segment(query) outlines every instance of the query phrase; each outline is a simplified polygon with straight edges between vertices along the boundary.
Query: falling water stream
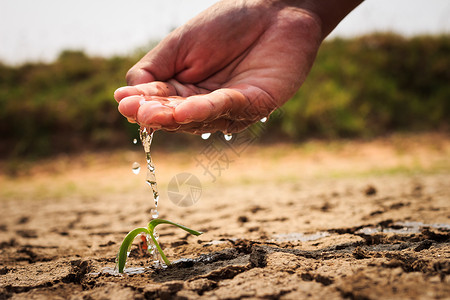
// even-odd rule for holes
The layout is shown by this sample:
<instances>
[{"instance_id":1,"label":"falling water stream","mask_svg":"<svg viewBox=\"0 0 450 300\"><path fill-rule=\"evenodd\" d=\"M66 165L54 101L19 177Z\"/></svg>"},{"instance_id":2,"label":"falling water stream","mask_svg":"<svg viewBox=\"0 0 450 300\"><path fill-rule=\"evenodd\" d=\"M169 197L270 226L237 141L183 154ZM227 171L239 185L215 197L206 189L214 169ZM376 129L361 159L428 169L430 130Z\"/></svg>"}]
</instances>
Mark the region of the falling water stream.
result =
<instances>
[{"instance_id":1,"label":"falling water stream","mask_svg":"<svg viewBox=\"0 0 450 300\"><path fill-rule=\"evenodd\" d=\"M155 169L154 165L152 161L151 154L150 150L154 132L152 128L140 127L140 138L142 145L144 149L147 166L147 172L145 181L151 189L154 207L150 210L150 214L153 219L159 218L158 206L159 200L159 194L156 180ZM165 265L151 238L148 234L145 238L149 253L153 255L153 259L156 264ZM155 229L153 233L156 240L159 236Z\"/></svg>"},{"instance_id":2,"label":"falling water stream","mask_svg":"<svg viewBox=\"0 0 450 300\"><path fill-rule=\"evenodd\" d=\"M154 132L152 129L148 129L144 127L140 127L140 136L141 142L144 148L147 165L147 169L146 182L150 187L152 192L154 204L154 208L151 212L152 218L158 218L159 214L157 210L159 199L159 194L157 185L155 172L155 168L152 161L150 150Z\"/></svg>"}]
</instances>

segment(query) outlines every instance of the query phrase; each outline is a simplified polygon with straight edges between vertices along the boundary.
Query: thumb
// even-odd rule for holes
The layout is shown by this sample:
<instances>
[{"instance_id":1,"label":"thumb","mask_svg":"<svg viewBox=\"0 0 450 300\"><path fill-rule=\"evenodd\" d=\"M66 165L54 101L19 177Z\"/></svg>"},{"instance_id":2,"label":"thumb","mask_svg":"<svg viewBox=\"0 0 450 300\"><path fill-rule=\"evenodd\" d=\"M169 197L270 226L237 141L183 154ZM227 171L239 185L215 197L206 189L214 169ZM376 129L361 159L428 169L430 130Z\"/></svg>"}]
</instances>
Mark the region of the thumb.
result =
<instances>
[{"instance_id":1,"label":"thumb","mask_svg":"<svg viewBox=\"0 0 450 300\"><path fill-rule=\"evenodd\" d=\"M140 67L137 67L137 65L135 65L127 72L126 77L127 85L132 86L134 86L140 84L148 83L156 80L155 79L155 78L150 71Z\"/></svg>"},{"instance_id":2,"label":"thumb","mask_svg":"<svg viewBox=\"0 0 450 300\"><path fill-rule=\"evenodd\" d=\"M134 85L156 81L165 81L174 77L176 72L175 63L177 59L177 42L169 35L154 48L151 50L127 72L126 79L128 85Z\"/></svg>"}]
</instances>

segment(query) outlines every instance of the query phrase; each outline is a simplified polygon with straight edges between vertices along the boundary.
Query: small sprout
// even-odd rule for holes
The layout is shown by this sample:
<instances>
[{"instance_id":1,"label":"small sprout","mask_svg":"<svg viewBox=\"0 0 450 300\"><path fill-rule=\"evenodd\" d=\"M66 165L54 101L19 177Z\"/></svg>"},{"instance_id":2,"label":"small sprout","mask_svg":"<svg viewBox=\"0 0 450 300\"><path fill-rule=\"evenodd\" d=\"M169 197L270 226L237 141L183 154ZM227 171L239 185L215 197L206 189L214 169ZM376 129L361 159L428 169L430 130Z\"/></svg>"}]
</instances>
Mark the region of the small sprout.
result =
<instances>
[{"instance_id":1,"label":"small sprout","mask_svg":"<svg viewBox=\"0 0 450 300\"><path fill-rule=\"evenodd\" d=\"M162 250L159 244L154 236L154 229L157 225L162 224L169 224L180 228L192 234L197 236L202 234L202 232L196 231L179 224L167 220L159 219L154 219L148 223L147 228L141 227L130 231L124 239L118 253L117 260L117 265L119 273L123 273L123 272L128 255L128 252L130 248L132 243L136 236L142 233L150 235L151 238L156 248L160 254L166 265L170 265L170 262L165 255Z\"/></svg>"}]
</instances>

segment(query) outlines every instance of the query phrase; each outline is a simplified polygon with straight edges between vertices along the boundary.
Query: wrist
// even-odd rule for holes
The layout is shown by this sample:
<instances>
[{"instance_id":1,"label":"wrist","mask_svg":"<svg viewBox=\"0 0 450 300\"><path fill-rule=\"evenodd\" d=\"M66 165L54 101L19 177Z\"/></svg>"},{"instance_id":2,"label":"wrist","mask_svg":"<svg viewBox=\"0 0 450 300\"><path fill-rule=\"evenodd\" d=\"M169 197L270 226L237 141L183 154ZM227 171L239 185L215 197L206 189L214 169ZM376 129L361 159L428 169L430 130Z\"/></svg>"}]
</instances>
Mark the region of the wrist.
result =
<instances>
[{"instance_id":1,"label":"wrist","mask_svg":"<svg viewBox=\"0 0 450 300\"><path fill-rule=\"evenodd\" d=\"M272 5L296 8L301 10L305 13L309 15L320 25L322 33L322 40L340 23L340 21L344 18L364 0L272 0Z\"/></svg>"}]
</instances>

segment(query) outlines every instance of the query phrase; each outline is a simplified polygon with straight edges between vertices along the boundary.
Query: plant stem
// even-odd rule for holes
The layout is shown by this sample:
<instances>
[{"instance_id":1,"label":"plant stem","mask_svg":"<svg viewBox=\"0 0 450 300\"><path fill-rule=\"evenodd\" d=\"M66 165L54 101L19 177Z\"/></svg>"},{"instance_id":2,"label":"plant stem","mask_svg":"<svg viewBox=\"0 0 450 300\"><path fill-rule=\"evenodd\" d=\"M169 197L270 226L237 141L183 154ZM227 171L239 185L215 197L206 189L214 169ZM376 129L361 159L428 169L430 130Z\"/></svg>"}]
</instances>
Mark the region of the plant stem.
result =
<instances>
[{"instance_id":1,"label":"plant stem","mask_svg":"<svg viewBox=\"0 0 450 300\"><path fill-rule=\"evenodd\" d=\"M153 234L153 230L150 231L150 235L151 237L153 242L161 256L167 266L169 266L171 264L170 262L165 255L156 239L155 238Z\"/></svg>"}]
</instances>

